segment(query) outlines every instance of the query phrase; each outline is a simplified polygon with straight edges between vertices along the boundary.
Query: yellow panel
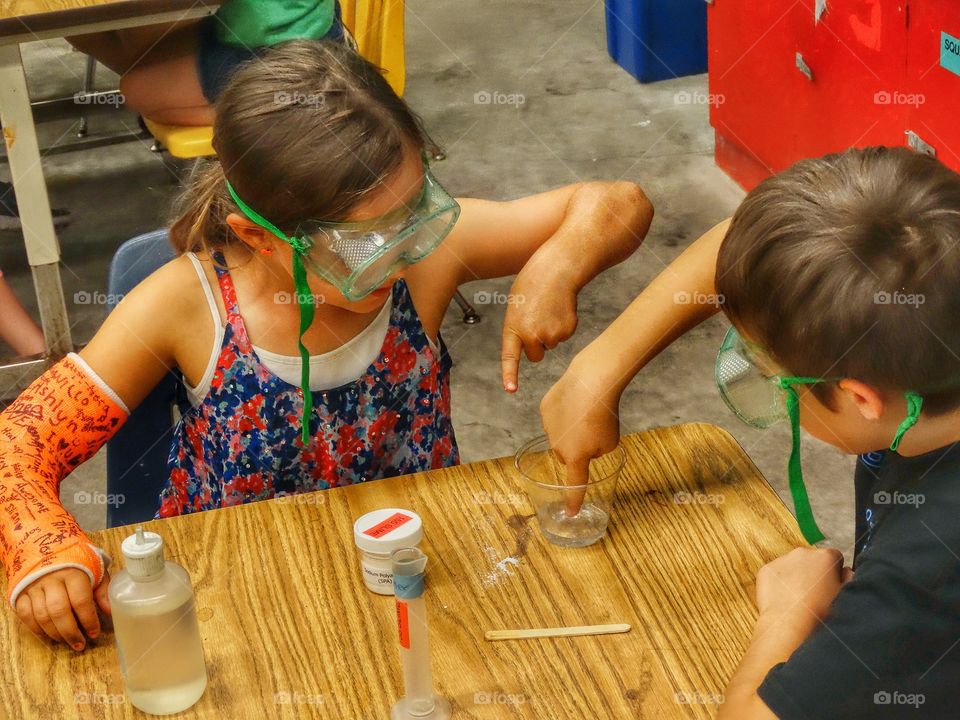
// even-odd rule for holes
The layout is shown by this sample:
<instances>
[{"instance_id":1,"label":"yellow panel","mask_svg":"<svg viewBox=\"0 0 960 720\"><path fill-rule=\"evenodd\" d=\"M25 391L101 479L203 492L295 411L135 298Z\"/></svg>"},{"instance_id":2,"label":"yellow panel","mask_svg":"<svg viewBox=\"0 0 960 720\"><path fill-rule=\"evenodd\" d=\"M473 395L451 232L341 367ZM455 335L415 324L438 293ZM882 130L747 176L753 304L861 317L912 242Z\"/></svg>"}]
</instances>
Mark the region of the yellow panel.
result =
<instances>
[{"instance_id":1,"label":"yellow panel","mask_svg":"<svg viewBox=\"0 0 960 720\"><path fill-rule=\"evenodd\" d=\"M209 126L174 126L161 124L145 119L145 124L150 132L168 151L174 157L187 159L206 156L216 155L212 145L213 128Z\"/></svg>"},{"instance_id":2,"label":"yellow panel","mask_svg":"<svg viewBox=\"0 0 960 720\"><path fill-rule=\"evenodd\" d=\"M405 86L404 19L404 0L342 0L341 9L343 22L357 41L358 49L361 55L384 70L386 78L396 93L402 96Z\"/></svg>"}]
</instances>

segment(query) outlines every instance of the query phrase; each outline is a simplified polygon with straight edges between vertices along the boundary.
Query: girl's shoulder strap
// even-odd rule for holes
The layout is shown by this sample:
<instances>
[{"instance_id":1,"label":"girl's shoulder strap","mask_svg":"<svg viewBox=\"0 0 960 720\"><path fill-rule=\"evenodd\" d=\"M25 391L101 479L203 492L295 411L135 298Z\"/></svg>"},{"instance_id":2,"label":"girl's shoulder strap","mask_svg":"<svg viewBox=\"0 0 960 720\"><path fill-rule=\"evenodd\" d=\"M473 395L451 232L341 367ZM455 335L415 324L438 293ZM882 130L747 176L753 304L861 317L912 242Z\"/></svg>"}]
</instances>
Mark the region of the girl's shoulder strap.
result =
<instances>
[{"instance_id":1,"label":"girl's shoulder strap","mask_svg":"<svg viewBox=\"0 0 960 720\"><path fill-rule=\"evenodd\" d=\"M433 345L424 328L407 283L405 279L400 279L394 284L392 295L393 306L391 314L391 324L393 325L410 339L414 347L419 350L425 347Z\"/></svg>"},{"instance_id":2,"label":"girl's shoulder strap","mask_svg":"<svg viewBox=\"0 0 960 720\"><path fill-rule=\"evenodd\" d=\"M228 321L234 315L239 315L239 309L234 285L222 251L215 251L211 256L214 262L214 268L218 278L218 282L223 299Z\"/></svg>"},{"instance_id":3,"label":"girl's shoulder strap","mask_svg":"<svg viewBox=\"0 0 960 720\"><path fill-rule=\"evenodd\" d=\"M224 256L221 251L215 251L212 255L226 314L226 324L231 327L238 342L245 348L249 346L249 342L237 299L235 287Z\"/></svg>"},{"instance_id":4,"label":"girl's shoulder strap","mask_svg":"<svg viewBox=\"0 0 960 720\"><path fill-rule=\"evenodd\" d=\"M184 253L191 263L196 273L208 305L214 324L215 329L219 330L222 324L219 311L212 288L212 285L208 279L202 264L197 256L194 252Z\"/></svg>"}]
</instances>

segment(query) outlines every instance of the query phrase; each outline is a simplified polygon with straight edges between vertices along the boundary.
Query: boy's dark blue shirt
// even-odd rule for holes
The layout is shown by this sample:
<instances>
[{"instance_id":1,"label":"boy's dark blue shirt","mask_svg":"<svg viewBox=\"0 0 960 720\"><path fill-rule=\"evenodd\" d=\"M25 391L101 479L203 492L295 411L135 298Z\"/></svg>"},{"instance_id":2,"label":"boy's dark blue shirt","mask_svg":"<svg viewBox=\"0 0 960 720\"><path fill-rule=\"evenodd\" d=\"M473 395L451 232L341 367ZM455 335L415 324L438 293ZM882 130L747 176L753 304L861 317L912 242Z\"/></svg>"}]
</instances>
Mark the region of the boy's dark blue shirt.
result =
<instances>
[{"instance_id":1,"label":"boy's dark blue shirt","mask_svg":"<svg viewBox=\"0 0 960 720\"><path fill-rule=\"evenodd\" d=\"M847 720L897 718L933 720L960 718L960 442L911 459L892 452L869 453L858 458L855 476L857 523L855 576L839 593L824 621L786 662L773 667L757 692L780 720Z\"/></svg>"}]
</instances>

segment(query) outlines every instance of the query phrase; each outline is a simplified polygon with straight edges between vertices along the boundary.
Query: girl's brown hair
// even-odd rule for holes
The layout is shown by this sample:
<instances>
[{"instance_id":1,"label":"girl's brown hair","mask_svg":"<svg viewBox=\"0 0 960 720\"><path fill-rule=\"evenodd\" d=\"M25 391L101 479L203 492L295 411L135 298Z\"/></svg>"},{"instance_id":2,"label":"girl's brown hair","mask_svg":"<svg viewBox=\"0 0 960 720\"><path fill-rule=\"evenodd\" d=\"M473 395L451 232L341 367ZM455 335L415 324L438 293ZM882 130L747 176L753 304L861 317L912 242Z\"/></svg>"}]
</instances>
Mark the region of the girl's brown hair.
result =
<instances>
[{"instance_id":1,"label":"girl's brown hair","mask_svg":"<svg viewBox=\"0 0 960 720\"><path fill-rule=\"evenodd\" d=\"M227 178L245 203L288 233L306 219L342 220L359 201L400 165L407 150L422 151L429 141L420 120L394 92L378 68L342 44L330 41L293 41L274 47L239 68L216 102L213 144L218 157L198 169L179 203L178 217L171 224L170 240L179 252L215 250L231 242L234 236L225 221L228 214L239 211L226 189Z\"/></svg>"}]
</instances>

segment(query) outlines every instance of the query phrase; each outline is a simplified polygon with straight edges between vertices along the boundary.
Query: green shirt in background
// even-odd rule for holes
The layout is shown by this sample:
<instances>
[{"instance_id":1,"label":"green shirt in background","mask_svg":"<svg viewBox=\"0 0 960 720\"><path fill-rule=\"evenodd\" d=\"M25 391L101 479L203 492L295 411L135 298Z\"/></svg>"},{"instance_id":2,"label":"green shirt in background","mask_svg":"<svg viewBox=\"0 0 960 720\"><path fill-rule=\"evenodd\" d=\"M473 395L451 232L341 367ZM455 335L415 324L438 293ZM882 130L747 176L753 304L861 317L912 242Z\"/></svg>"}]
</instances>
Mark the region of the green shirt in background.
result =
<instances>
[{"instance_id":1,"label":"green shirt in background","mask_svg":"<svg viewBox=\"0 0 960 720\"><path fill-rule=\"evenodd\" d=\"M293 39L318 39L324 37L332 26L335 15L335 0L228 0L217 10L217 37L224 44L253 49L270 46Z\"/></svg>"}]
</instances>

